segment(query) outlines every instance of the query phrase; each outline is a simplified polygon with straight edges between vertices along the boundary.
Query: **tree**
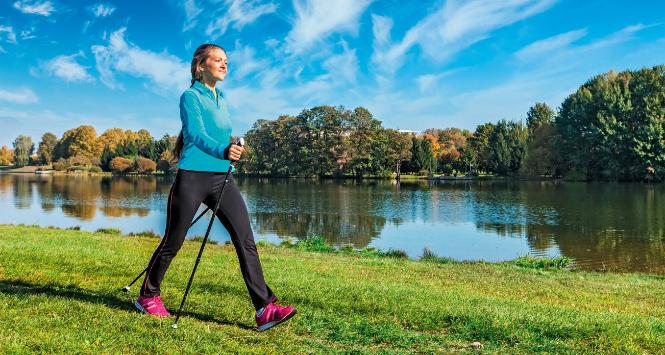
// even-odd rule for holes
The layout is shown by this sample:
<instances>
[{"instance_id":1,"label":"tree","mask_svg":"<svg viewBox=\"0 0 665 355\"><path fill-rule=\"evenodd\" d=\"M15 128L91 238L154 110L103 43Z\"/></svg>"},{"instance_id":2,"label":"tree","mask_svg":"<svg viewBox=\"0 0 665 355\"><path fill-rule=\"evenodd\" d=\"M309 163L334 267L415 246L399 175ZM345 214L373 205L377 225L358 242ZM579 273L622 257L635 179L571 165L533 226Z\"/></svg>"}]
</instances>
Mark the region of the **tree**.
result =
<instances>
[{"instance_id":1,"label":"tree","mask_svg":"<svg viewBox=\"0 0 665 355\"><path fill-rule=\"evenodd\" d=\"M550 107L543 103L537 103L527 111L527 125L529 134L526 152L522 166L520 170L522 175L537 177L544 176L553 176L557 174L556 169L559 161L555 142L556 138L556 130L553 124L554 116L554 112Z\"/></svg>"},{"instance_id":2,"label":"tree","mask_svg":"<svg viewBox=\"0 0 665 355\"><path fill-rule=\"evenodd\" d=\"M489 139L489 148L490 152L489 157L489 164L490 171L502 176L507 175L510 169L511 155L509 144L507 140L509 133L508 123L505 119L498 122Z\"/></svg>"},{"instance_id":3,"label":"tree","mask_svg":"<svg viewBox=\"0 0 665 355\"><path fill-rule=\"evenodd\" d=\"M547 104L538 102L528 110L527 115L526 121L529 133L531 133L537 128L544 124L552 124L554 120L555 113Z\"/></svg>"},{"instance_id":4,"label":"tree","mask_svg":"<svg viewBox=\"0 0 665 355\"><path fill-rule=\"evenodd\" d=\"M561 167L566 175L570 177L597 180L661 180L665 178L665 101L662 96L665 91L665 66L661 65L651 68L646 68L636 71L626 71L619 73L611 71L593 78L584 84L564 101L555 122L558 138L557 146L562 157L566 157L566 164Z\"/></svg>"},{"instance_id":5,"label":"tree","mask_svg":"<svg viewBox=\"0 0 665 355\"><path fill-rule=\"evenodd\" d=\"M444 173L450 173L455 170L462 171L468 170L470 159L474 156L469 154L464 156L464 162L460 161L467 145L467 139L472 135L469 131L456 128L448 128L443 130L439 130L437 135L440 143L439 165Z\"/></svg>"},{"instance_id":6,"label":"tree","mask_svg":"<svg viewBox=\"0 0 665 355\"><path fill-rule=\"evenodd\" d=\"M491 170L490 158L491 152L489 139L496 127L493 123L486 123L477 127L473 134L469 139L469 144L474 153L477 169L486 172L490 172Z\"/></svg>"},{"instance_id":7,"label":"tree","mask_svg":"<svg viewBox=\"0 0 665 355\"><path fill-rule=\"evenodd\" d=\"M53 160L53 156L54 150L57 144L57 137L53 133L47 132L42 137L38 147L37 153L40 163L46 165L50 164Z\"/></svg>"},{"instance_id":8,"label":"tree","mask_svg":"<svg viewBox=\"0 0 665 355\"><path fill-rule=\"evenodd\" d=\"M396 178L399 182L401 175L401 166L403 161L409 161L412 157L412 141L409 135L405 134L393 129L386 129L385 132L388 141L387 158L389 164L394 164L395 168Z\"/></svg>"},{"instance_id":9,"label":"tree","mask_svg":"<svg viewBox=\"0 0 665 355\"><path fill-rule=\"evenodd\" d=\"M14 151L6 146L2 146L0 149L0 165L10 165L14 164Z\"/></svg>"},{"instance_id":10,"label":"tree","mask_svg":"<svg viewBox=\"0 0 665 355\"><path fill-rule=\"evenodd\" d=\"M100 145L97 139L95 128L88 125L83 125L76 128L71 129L64 132L63 136L58 142L54 150L55 152L54 159L65 158L79 155L91 158L99 157L104 147Z\"/></svg>"},{"instance_id":11,"label":"tree","mask_svg":"<svg viewBox=\"0 0 665 355\"><path fill-rule=\"evenodd\" d=\"M125 133L122 129L118 128L110 128L105 131L99 136L98 140L98 144L102 147L107 147L111 153L115 153L117 147L123 143L126 138Z\"/></svg>"},{"instance_id":12,"label":"tree","mask_svg":"<svg viewBox=\"0 0 665 355\"><path fill-rule=\"evenodd\" d=\"M34 145L31 138L28 136L20 135L13 141L14 153L14 159L16 166L22 167L28 164L30 157L34 151Z\"/></svg>"},{"instance_id":13,"label":"tree","mask_svg":"<svg viewBox=\"0 0 665 355\"><path fill-rule=\"evenodd\" d=\"M376 120L368 110L362 107L358 107L353 111L349 117L348 126L349 131L348 140L349 158L346 169L357 177L361 177L368 174L379 174L383 167L381 160L385 155L383 142L385 141L381 136L382 130L380 121Z\"/></svg>"}]
</instances>

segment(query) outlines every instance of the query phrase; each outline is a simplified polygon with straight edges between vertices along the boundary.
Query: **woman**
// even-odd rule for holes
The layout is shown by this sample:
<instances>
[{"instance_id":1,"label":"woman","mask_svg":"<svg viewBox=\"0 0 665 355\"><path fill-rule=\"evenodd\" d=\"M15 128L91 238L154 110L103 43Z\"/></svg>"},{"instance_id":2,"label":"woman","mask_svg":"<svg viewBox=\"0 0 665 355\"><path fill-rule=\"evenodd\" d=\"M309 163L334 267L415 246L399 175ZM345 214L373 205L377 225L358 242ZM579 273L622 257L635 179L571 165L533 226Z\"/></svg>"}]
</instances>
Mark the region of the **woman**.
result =
<instances>
[{"instance_id":1,"label":"woman","mask_svg":"<svg viewBox=\"0 0 665 355\"><path fill-rule=\"evenodd\" d=\"M170 316L160 297L160 284L172 260L181 247L190 224L202 201L213 210L231 161L237 161L243 152L243 147L228 143L231 138L231 124L226 101L221 91L215 88L216 82L224 80L227 72L227 57L223 48L213 44L203 44L196 49L191 64L192 85L180 97L180 114L182 122L182 130L176 143L175 154L179 159L177 176L169 194L167 209L167 223L164 237L150 260L147 273L135 306L144 313L161 317ZM257 330L263 331L292 317L297 312L293 307L276 305L276 297L270 288L266 285L252 233L246 206L231 176L223 193L220 209L215 213L229 233L236 250L243 277L256 311Z\"/></svg>"}]
</instances>

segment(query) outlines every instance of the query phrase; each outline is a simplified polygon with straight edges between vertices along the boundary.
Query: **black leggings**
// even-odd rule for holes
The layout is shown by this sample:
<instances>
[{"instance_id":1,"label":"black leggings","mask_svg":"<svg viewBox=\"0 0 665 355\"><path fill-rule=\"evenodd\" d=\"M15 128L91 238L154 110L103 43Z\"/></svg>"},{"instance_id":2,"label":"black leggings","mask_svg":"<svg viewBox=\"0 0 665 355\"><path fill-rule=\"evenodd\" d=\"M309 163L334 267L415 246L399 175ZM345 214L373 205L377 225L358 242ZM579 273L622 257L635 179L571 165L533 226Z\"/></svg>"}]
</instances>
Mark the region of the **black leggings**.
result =
<instances>
[{"instance_id":1,"label":"black leggings","mask_svg":"<svg viewBox=\"0 0 665 355\"><path fill-rule=\"evenodd\" d=\"M151 297L160 294L160 284L171 262L183 244L187 231L197 210L202 202L214 210L226 173L190 171L179 169L169 195L167 209L167 223L164 237L154 253L148 265L148 270L141 291L141 295ZM242 197L231 175L224 190L220 207L216 215L229 233L236 250L242 274L254 306L258 310L270 302L275 296L271 289L266 285L253 236L246 206Z\"/></svg>"}]
</instances>

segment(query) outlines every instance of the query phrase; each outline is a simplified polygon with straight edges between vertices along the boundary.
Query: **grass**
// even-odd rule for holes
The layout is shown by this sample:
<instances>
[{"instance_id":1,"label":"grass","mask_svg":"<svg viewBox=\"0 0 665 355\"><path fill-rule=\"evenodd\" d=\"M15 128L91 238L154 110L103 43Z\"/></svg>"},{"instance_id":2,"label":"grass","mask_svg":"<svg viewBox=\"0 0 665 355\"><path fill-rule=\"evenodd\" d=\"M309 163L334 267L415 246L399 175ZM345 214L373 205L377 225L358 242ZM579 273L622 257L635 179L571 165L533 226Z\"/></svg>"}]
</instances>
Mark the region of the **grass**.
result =
<instances>
[{"instance_id":1,"label":"grass","mask_svg":"<svg viewBox=\"0 0 665 355\"><path fill-rule=\"evenodd\" d=\"M65 353L214 353L237 352L268 353L356 352L361 353L457 352L514 353L658 353L665 349L665 277L653 275L596 273L557 268L562 262L518 261L501 263L439 261L431 252L419 261L385 256L375 250L327 249L319 239L283 246L258 243L266 280L283 303L294 304L300 313L287 323L265 333L254 333L253 309L240 273L233 245L207 245L177 331L171 328L172 319L156 319L138 314L132 307L137 287L129 295L119 292L145 265L159 241L150 237L128 237L111 234L21 226L0 225L0 353L50 352ZM166 306L174 311L179 304L200 244L186 241L166 276L162 292Z\"/></svg>"}]
</instances>

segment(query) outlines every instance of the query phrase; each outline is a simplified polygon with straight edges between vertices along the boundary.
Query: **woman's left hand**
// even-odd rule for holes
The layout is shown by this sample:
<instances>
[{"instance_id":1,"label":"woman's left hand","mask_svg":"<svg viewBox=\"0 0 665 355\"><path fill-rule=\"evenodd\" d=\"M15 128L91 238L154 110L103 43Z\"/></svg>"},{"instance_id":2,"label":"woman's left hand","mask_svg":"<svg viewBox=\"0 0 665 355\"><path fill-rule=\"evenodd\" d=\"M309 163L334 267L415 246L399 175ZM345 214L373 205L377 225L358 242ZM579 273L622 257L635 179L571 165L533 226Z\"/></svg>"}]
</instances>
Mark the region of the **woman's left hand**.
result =
<instances>
[{"instance_id":1,"label":"woman's left hand","mask_svg":"<svg viewBox=\"0 0 665 355\"><path fill-rule=\"evenodd\" d=\"M242 152L243 154L244 149L243 147L235 144L231 144L229 148L228 155L229 160L234 161L236 161L240 159Z\"/></svg>"}]
</instances>

